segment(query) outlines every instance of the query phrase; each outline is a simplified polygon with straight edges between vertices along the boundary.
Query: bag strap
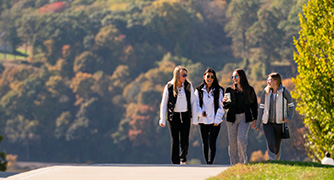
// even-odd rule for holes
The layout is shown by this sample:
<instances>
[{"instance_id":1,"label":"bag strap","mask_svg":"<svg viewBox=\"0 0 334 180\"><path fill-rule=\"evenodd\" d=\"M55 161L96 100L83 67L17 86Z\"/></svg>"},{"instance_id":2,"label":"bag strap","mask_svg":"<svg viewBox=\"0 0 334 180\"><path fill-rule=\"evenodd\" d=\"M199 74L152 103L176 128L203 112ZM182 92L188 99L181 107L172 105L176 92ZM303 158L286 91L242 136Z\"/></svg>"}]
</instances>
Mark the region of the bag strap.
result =
<instances>
[{"instance_id":1,"label":"bag strap","mask_svg":"<svg viewBox=\"0 0 334 180\"><path fill-rule=\"evenodd\" d=\"M284 127L285 125L284 118L284 95L285 87L283 87L282 98L282 118L283 122L282 131L283 133L285 129Z\"/></svg>"}]
</instances>

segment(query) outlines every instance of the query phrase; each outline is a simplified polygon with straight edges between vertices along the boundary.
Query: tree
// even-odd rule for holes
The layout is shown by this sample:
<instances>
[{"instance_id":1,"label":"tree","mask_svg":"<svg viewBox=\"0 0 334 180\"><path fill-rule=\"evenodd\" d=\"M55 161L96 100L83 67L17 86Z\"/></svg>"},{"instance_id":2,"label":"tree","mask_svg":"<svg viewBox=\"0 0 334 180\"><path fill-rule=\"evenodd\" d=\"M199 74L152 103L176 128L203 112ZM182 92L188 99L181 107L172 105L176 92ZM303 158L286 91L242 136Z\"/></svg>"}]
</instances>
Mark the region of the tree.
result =
<instances>
[{"instance_id":1,"label":"tree","mask_svg":"<svg viewBox=\"0 0 334 180\"><path fill-rule=\"evenodd\" d=\"M80 55L76 57L74 63L73 68L74 72L81 72L90 73L94 73L103 65L101 62L101 61L97 55L91 52L87 51L85 51Z\"/></svg>"},{"instance_id":2,"label":"tree","mask_svg":"<svg viewBox=\"0 0 334 180\"><path fill-rule=\"evenodd\" d=\"M35 49L34 48L39 41L38 34L39 31L41 31L42 27L46 25L45 24L38 15L24 15L19 21L18 19L19 26L18 31L19 35L21 38L26 44L26 47L28 43L29 46L30 44L32 49L31 51L32 57L35 52L37 50Z\"/></svg>"},{"instance_id":3,"label":"tree","mask_svg":"<svg viewBox=\"0 0 334 180\"><path fill-rule=\"evenodd\" d=\"M251 0L247 1L241 0L232 0L230 4L226 13L226 17L227 17L229 21L226 25L224 30L228 32L228 36L232 38L232 48L236 57L247 58L248 58L248 44L246 40L246 33L249 27L250 28L253 24L253 23L257 21L257 12L261 4L259 0Z\"/></svg>"},{"instance_id":4,"label":"tree","mask_svg":"<svg viewBox=\"0 0 334 180\"><path fill-rule=\"evenodd\" d=\"M247 41L249 45L249 57L260 61L264 70L262 73L262 77L264 77L272 71L271 67L271 63L275 60L279 60L280 58L279 53L281 48L283 33L278 27L279 20L273 12L265 9L258 10L258 21L253 24L248 30L246 34Z\"/></svg>"},{"instance_id":5,"label":"tree","mask_svg":"<svg viewBox=\"0 0 334 180\"><path fill-rule=\"evenodd\" d=\"M178 0L157 0L159 1L154 1L147 11L144 11L144 25L148 30L151 34L150 35L153 42L157 42L162 46L168 51L181 56L185 56L190 57L198 55L197 49L192 47L197 44L195 41L199 32L196 32L196 27L201 27L196 24L199 21L195 14L188 9L182 1Z\"/></svg>"},{"instance_id":6,"label":"tree","mask_svg":"<svg viewBox=\"0 0 334 180\"><path fill-rule=\"evenodd\" d=\"M301 29L299 33L300 35L299 39L294 41L297 50L294 54L294 58L298 66L299 75L293 80L296 85L293 97L296 98L298 104L297 109L300 114L304 116L304 123L308 129L308 133L306 136L306 146L310 157L314 160L320 161L324 156L324 152L329 151L332 155L334 152L334 93L334 74L333 70L334 66L334 36L333 32L334 28L334 16L333 12L334 2L325 0L313 0L308 2L308 4L303 6L304 17L300 15Z\"/></svg>"},{"instance_id":7,"label":"tree","mask_svg":"<svg viewBox=\"0 0 334 180\"><path fill-rule=\"evenodd\" d=\"M37 120L33 120L25 119L23 115L18 115L12 119L8 119L6 123L5 133L9 140L13 142L18 142L22 144L26 147L26 154L28 160L30 155L30 150L29 146L32 141L36 141L39 137L36 132L38 127L39 123Z\"/></svg>"},{"instance_id":8,"label":"tree","mask_svg":"<svg viewBox=\"0 0 334 180\"><path fill-rule=\"evenodd\" d=\"M294 42L292 41L293 37L299 37L298 33L300 29L300 24L298 16L299 13L302 12L302 8L303 4L307 2L307 0L278 0L277 3L276 9L282 11L281 16L279 16L281 20L278 26L279 29L283 30L285 35L282 39L283 44L281 49L280 52L281 58L289 61L292 69L290 74L295 77L297 74L297 65L294 61L293 56L293 51L295 50L294 46Z\"/></svg>"}]
</instances>

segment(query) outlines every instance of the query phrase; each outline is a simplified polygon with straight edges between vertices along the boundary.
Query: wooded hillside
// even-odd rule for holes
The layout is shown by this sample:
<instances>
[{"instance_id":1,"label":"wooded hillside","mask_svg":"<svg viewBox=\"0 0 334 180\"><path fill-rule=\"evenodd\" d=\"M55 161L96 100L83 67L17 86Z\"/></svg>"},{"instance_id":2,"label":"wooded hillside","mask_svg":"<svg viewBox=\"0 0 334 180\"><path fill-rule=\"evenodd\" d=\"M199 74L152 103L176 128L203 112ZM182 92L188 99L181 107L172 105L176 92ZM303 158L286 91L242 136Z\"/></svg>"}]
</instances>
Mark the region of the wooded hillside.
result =
<instances>
[{"instance_id":1,"label":"wooded hillside","mask_svg":"<svg viewBox=\"0 0 334 180\"><path fill-rule=\"evenodd\" d=\"M286 80L282 83L291 91L294 87L289 78L297 76L296 66L293 59L293 36L298 37L299 25L298 13L302 12L302 5L306 0L155 0L70 0L66 1L48 0L0 0L0 45L7 45L14 48L10 51L1 50L7 54L18 54L19 50L28 57L12 63L2 63L0 70L0 134L4 135L4 140L0 145L7 153L17 154L19 160L30 161L71 162L154 163L170 163L170 142L168 128L158 127L160 101L164 85L172 78L172 70L177 65L184 65L189 71L188 77L195 87L200 84L204 70L208 67L213 67L216 71L221 84L225 89L231 82L230 77L234 68L243 68L259 96L266 83L266 77L269 72L279 71ZM303 146L302 132L304 127L298 115L292 126L296 132L291 139L283 144L284 151L282 159L297 160L304 160L306 156ZM189 159L195 162L204 162L201 149L201 142L197 127L193 127L190 138ZM216 163L228 163L226 126L224 122L218 141ZM256 150L264 151L266 147L262 131L250 130L248 150L249 156ZM12 60L3 58L3 62Z\"/></svg>"}]
</instances>

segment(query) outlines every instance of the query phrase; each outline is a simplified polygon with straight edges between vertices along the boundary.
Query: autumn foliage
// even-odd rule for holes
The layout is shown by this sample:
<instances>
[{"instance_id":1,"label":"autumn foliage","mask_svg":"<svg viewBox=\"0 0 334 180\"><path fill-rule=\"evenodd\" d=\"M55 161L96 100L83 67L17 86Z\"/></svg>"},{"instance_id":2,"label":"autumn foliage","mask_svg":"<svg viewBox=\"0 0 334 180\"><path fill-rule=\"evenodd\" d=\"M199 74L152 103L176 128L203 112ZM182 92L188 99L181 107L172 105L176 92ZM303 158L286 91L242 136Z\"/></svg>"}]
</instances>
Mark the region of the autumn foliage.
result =
<instances>
[{"instance_id":1,"label":"autumn foliage","mask_svg":"<svg viewBox=\"0 0 334 180\"><path fill-rule=\"evenodd\" d=\"M39 12L42 13L58 13L62 12L69 7L69 3L68 2L60 1L58 2L56 2L51 4L47 4L39 8Z\"/></svg>"}]
</instances>

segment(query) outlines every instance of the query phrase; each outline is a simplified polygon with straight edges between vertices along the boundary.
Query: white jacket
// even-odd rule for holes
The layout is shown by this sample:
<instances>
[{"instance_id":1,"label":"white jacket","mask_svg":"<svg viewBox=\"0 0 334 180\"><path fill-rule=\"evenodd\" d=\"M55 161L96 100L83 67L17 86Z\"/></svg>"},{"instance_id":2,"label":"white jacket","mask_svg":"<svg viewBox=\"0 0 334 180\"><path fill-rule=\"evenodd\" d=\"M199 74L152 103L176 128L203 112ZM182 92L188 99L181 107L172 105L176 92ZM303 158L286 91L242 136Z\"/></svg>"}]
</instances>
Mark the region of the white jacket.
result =
<instances>
[{"instance_id":1,"label":"white jacket","mask_svg":"<svg viewBox=\"0 0 334 180\"><path fill-rule=\"evenodd\" d=\"M223 90L220 89L219 98L218 102L219 106L217 110L217 112L215 112L214 101L214 97L213 93L214 89L211 89L209 93L207 92L206 87L205 85L201 90L203 91L203 103L202 108L200 107L199 102L199 96L197 88L195 91L196 100L197 104L198 122L198 123L209 124L218 124L222 122L225 113L225 109L224 109L222 104L223 98ZM202 114L203 111L206 111L207 115L207 117L203 117Z\"/></svg>"}]
</instances>

